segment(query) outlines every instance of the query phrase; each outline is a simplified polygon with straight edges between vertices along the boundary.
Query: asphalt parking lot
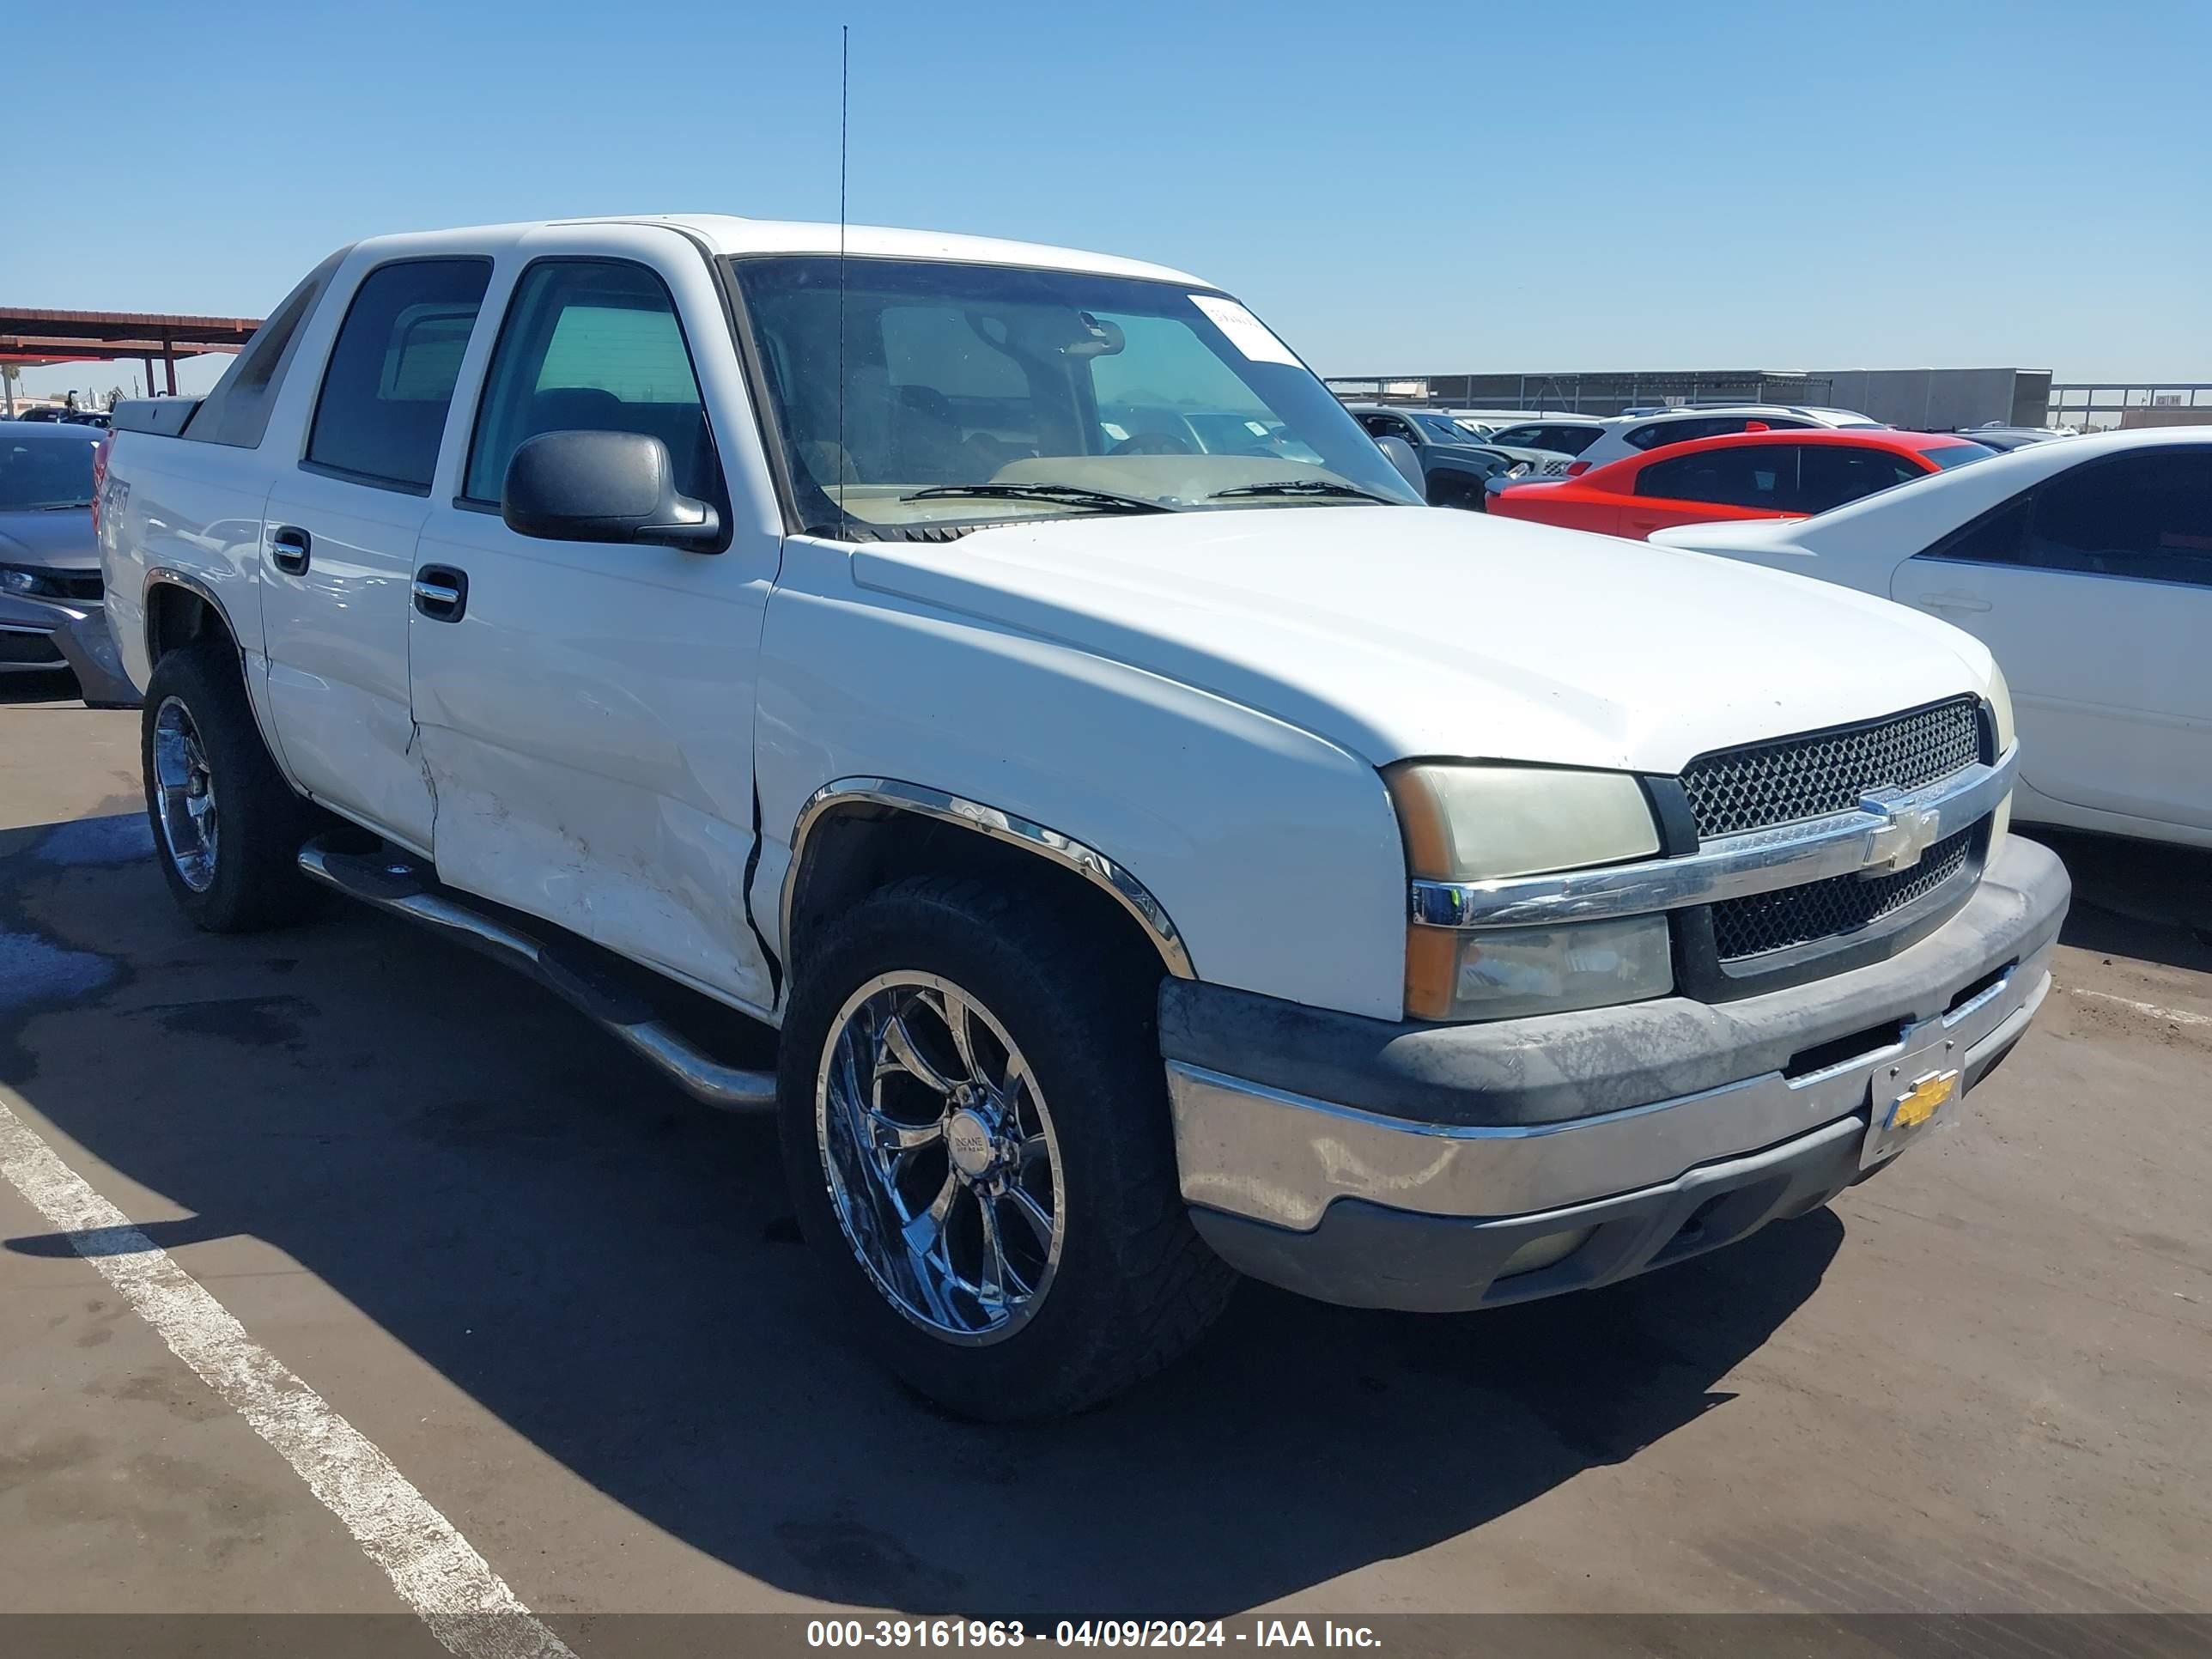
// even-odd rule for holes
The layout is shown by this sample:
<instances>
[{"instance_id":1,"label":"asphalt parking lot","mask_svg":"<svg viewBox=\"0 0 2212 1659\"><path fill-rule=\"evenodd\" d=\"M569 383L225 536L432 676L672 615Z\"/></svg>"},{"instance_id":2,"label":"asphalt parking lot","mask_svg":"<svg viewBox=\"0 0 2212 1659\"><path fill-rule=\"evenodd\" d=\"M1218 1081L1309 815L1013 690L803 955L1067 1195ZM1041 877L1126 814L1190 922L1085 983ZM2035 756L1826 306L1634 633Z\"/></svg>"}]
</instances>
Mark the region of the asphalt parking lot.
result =
<instances>
[{"instance_id":1,"label":"asphalt parking lot","mask_svg":"<svg viewBox=\"0 0 2212 1659\"><path fill-rule=\"evenodd\" d=\"M934 1416L850 1353L818 1315L765 1126L696 1109L557 1001L495 966L365 911L253 939L195 934L167 899L139 812L136 714L88 712L54 687L14 687L0 701L0 1103L349 1423L539 1614L864 1607L986 1618L1485 1610L2164 1612L2212 1606L2212 856L2055 836L2078 883L2054 994L2033 1033L1949 1133L1833 1206L1702 1260L1583 1297L1454 1319L1343 1312L1249 1286L1194 1360L1127 1401L1056 1427L987 1431ZM21 1611L400 1611L392 1584L320 1496L18 1190L0 1182L0 1607Z\"/></svg>"}]
</instances>

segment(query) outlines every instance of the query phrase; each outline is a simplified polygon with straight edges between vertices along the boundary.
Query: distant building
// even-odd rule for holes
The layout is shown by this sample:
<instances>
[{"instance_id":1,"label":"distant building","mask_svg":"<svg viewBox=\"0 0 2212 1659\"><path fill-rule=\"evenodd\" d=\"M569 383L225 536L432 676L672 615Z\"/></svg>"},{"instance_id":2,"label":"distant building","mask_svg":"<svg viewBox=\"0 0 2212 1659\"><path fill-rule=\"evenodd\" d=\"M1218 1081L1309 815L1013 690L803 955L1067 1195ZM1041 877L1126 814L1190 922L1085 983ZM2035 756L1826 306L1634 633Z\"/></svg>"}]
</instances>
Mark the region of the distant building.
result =
<instances>
[{"instance_id":1,"label":"distant building","mask_svg":"<svg viewBox=\"0 0 2212 1659\"><path fill-rule=\"evenodd\" d=\"M1329 378L1328 386L1346 399L1418 403L1455 407L1542 410L1608 416L1650 406L1723 403L1759 403L1834 407L1859 410L1879 421L1905 428L1939 428L1996 422L2040 426L2050 417L2051 372L2009 368L1922 368L1895 370L1776 371L1758 369L1495 374L1468 374Z\"/></svg>"}]
</instances>

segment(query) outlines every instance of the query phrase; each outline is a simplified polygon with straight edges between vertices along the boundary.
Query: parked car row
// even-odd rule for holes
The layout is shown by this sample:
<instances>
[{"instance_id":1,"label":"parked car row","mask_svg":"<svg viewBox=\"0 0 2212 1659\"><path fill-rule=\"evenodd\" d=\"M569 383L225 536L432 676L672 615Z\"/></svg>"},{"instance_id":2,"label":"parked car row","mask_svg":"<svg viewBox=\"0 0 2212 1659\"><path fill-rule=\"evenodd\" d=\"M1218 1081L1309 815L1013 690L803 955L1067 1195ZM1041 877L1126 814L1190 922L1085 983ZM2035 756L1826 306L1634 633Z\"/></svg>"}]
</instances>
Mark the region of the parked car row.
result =
<instances>
[{"instance_id":1,"label":"parked car row","mask_svg":"<svg viewBox=\"0 0 2212 1659\"><path fill-rule=\"evenodd\" d=\"M1514 484L1492 495L1488 509L1494 514L1639 538L1663 527L1711 520L1810 516L1936 471L1990 457L1996 452L1962 438L1887 430L1806 429L1789 432L1758 431L1659 443L1572 477Z\"/></svg>"},{"instance_id":2,"label":"parked car row","mask_svg":"<svg viewBox=\"0 0 2212 1659\"><path fill-rule=\"evenodd\" d=\"M1802 520L1704 523L1654 532L1654 542L1755 562L1889 598L1950 622L1988 644L2012 684L2024 757L2013 811L2029 821L2212 848L2212 430L2171 427L2040 442Z\"/></svg>"},{"instance_id":3,"label":"parked car row","mask_svg":"<svg viewBox=\"0 0 2212 1659\"><path fill-rule=\"evenodd\" d=\"M1388 440L1401 442L1413 451L1423 477L1425 497L1431 505L1483 510L1490 488L1527 477L1563 476L1570 459L1556 452L1504 444L1479 436L1474 428L1443 413L1352 404L1347 405L1365 430L1380 442Z\"/></svg>"},{"instance_id":4,"label":"parked car row","mask_svg":"<svg viewBox=\"0 0 2212 1659\"><path fill-rule=\"evenodd\" d=\"M1648 410L1608 418L1543 415L1492 428L1492 443L1514 439L1574 448L1574 459L1555 477L1492 475L1486 507L1497 517L1656 542L1768 565L1880 594L1940 616L1984 640L2012 679L2028 757L2014 805L2030 821L2212 847L2212 655L2193 642L2212 638L2212 433L2183 428L2081 437L2065 430L1991 424L1932 434L1891 429L1850 410L1748 404L1741 408ZM1453 415L1395 409L1397 422L1436 427ZM1358 411L1371 432L1380 424L1372 407Z\"/></svg>"}]
</instances>

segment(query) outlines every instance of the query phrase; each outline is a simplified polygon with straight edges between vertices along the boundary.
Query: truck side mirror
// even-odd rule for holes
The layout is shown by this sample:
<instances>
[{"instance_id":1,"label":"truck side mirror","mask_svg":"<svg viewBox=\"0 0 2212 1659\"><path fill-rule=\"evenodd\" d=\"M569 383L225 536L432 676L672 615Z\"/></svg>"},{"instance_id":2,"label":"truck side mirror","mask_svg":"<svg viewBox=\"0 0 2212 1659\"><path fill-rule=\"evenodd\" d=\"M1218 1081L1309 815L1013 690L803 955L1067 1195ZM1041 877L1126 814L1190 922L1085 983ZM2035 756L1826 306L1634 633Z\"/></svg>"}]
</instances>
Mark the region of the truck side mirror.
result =
<instances>
[{"instance_id":1,"label":"truck side mirror","mask_svg":"<svg viewBox=\"0 0 2212 1659\"><path fill-rule=\"evenodd\" d=\"M714 507L679 493L665 444L652 435L604 430L543 433L520 444L510 460L502 483L501 510L503 521L518 534L535 538L596 543L659 544L700 552L719 551L722 529Z\"/></svg>"},{"instance_id":2,"label":"truck side mirror","mask_svg":"<svg viewBox=\"0 0 2212 1659\"><path fill-rule=\"evenodd\" d=\"M1426 498L1425 477L1419 459L1412 445L1401 437L1384 434L1374 441L1408 483Z\"/></svg>"}]
</instances>

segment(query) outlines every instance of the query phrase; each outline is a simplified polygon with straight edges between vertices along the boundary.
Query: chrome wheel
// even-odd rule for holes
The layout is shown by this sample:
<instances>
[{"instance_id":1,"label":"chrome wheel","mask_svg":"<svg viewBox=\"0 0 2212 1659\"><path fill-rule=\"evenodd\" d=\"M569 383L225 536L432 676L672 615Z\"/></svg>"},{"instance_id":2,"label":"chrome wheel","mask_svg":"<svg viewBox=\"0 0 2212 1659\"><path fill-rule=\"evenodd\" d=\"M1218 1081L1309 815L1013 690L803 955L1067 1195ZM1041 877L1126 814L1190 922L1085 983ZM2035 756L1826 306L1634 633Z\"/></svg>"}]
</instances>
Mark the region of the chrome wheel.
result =
<instances>
[{"instance_id":1,"label":"chrome wheel","mask_svg":"<svg viewBox=\"0 0 2212 1659\"><path fill-rule=\"evenodd\" d=\"M944 1340L969 1346L998 1342L1018 1330L1041 1307L1061 1259L1066 1196L1050 1113L1024 1059L1003 1027L976 1000L947 980L915 970L878 975L854 991L830 1026L814 1090L817 1147L833 1209L848 1243L878 1290L909 1320Z\"/></svg>"},{"instance_id":2,"label":"chrome wheel","mask_svg":"<svg viewBox=\"0 0 2212 1659\"><path fill-rule=\"evenodd\" d=\"M158 816L167 854L182 879L194 892L206 892L215 879L218 847L218 813L213 777L198 728L185 703L173 696L161 703L155 715L153 750Z\"/></svg>"}]
</instances>

